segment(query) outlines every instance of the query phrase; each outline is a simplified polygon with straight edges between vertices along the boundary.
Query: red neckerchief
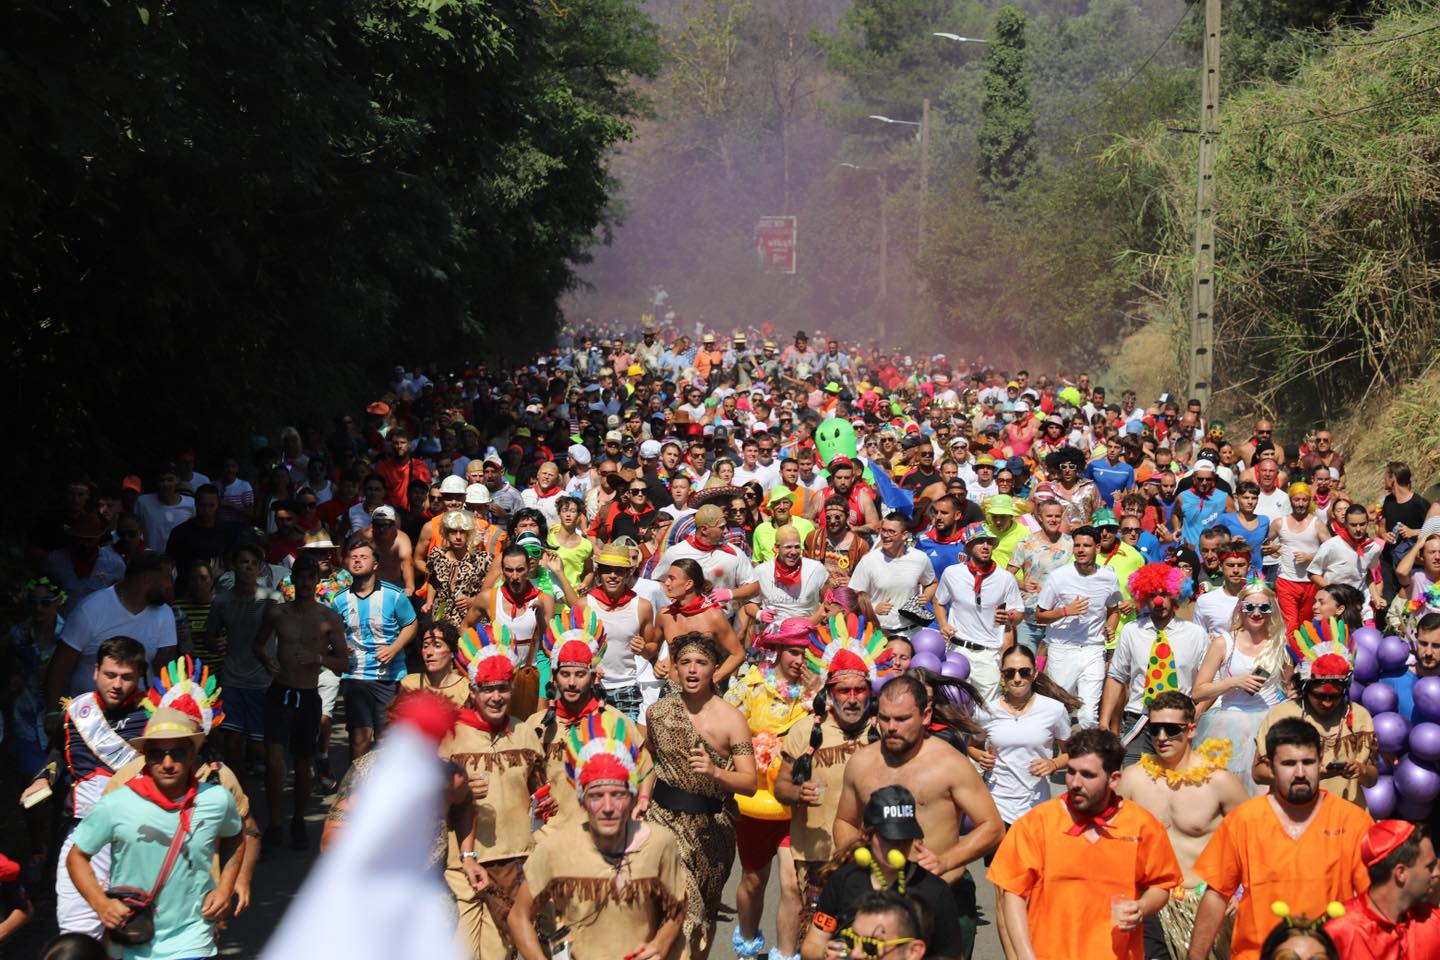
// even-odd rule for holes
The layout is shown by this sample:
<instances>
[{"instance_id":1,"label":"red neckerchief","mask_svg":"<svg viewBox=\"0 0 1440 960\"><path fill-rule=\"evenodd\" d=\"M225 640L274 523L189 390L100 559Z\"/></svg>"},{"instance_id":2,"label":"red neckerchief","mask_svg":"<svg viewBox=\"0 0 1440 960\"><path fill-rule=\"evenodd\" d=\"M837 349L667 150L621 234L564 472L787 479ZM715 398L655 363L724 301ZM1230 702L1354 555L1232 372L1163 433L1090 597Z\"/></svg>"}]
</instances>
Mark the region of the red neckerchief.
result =
<instances>
[{"instance_id":1,"label":"red neckerchief","mask_svg":"<svg viewBox=\"0 0 1440 960\"><path fill-rule=\"evenodd\" d=\"M707 596L698 596L693 600L687 603L680 601L673 602L667 608L666 612L674 616L692 617L711 609L716 609L719 605Z\"/></svg>"},{"instance_id":2,"label":"red neckerchief","mask_svg":"<svg viewBox=\"0 0 1440 960\"><path fill-rule=\"evenodd\" d=\"M149 776L143 773L128 781L127 786L141 797L167 811L177 812L193 804L198 790L198 784L192 782L187 791L179 800L173 800L164 794Z\"/></svg>"},{"instance_id":3,"label":"red neckerchief","mask_svg":"<svg viewBox=\"0 0 1440 960\"><path fill-rule=\"evenodd\" d=\"M567 725L573 724L602 709L603 704L592 693L585 704L572 714L568 709L563 699L556 698L555 705L557 718Z\"/></svg>"},{"instance_id":4,"label":"red neckerchief","mask_svg":"<svg viewBox=\"0 0 1440 960\"><path fill-rule=\"evenodd\" d=\"M552 492L547 493L541 490L538 483L532 484L532 489L538 498L546 499L560 495L563 491L563 487L557 484L552 490Z\"/></svg>"},{"instance_id":5,"label":"red neckerchief","mask_svg":"<svg viewBox=\"0 0 1440 960\"><path fill-rule=\"evenodd\" d=\"M1357 554L1361 554L1365 543L1369 541L1367 537L1366 541L1357 542L1351 538L1343 523L1331 523L1333 533L1352 548Z\"/></svg>"},{"instance_id":6,"label":"red neckerchief","mask_svg":"<svg viewBox=\"0 0 1440 960\"><path fill-rule=\"evenodd\" d=\"M802 563L797 563L793 569L787 569L777 556L774 566L774 578L777 585L783 588L793 587L798 588L802 569Z\"/></svg>"},{"instance_id":7,"label":"red neckerchief","mask_svg":"<svg viewBox=\"0 0 1440 960\"><path fill-rule=\"evenodd\" d=\"M699 540L697 534L692 532L686 536L685 542L697 550L704 552L718 551L732 555L736 553L735 549L727 544L722 543L715 545L706 544Z\"/></svg>"},{"instance_id":8,"label":"red neckerchief","mask_svg":"<svg viewBox=\"0 0 1440 960\"><path fill-rule=\"evenodd\" d=\"M1075 821L1066 831L1067 836L1082 836L1086 830L1093 828L1101 835L1105 835L1107 830L1112 826L1111 822L1118 812L1121 802L1118 797L1113 797L1109 806L1098 814L1093 816L1077 813L1074 809L1067 794L1064 799L1065 804L1070 814Z\"/></svg>"},{"instance_id":9,"label":"red neckerchief","mask_svg":"<svg viewBox=\"0 0 1440 960\"><path fill-rule=\"evenodd\" d=\"M1114 548L1100 561L1101 565L1109 566L1111 562L1118 553L1124 544L1117 536L1116 544Z\"/></svg>"},{"instance_id":10,"label":"red neckerchief","mask_svg":"<svg viewBox=\"0 0 1440 960\"><path fill-rule=\"evenodd\" d=\"M981 602L981 593L984 580L995 571L997 565L993 559L989 561L987 566L981 567L972 559L967 559L966 564L974 580L974 590L975 602L978 607Z\"/></svg>"},{"instance_id":11,"label":"red neckerchief","mask_svg":"<svg viewBox=\"0 0 1440 960\"><path fill-rule=\"evenodd\" d=\"M647 515L652 511L648 509L642 510L636 510L626 505L620 512L625 515L638 522L642 518Z\"/></svg>"},{"instance_id":12,"label":"red neckerchief","mask_svg":"<svg viewBox=\"0 0 1440 960\"><path fill-rule=\"evenodd\" d=\"M938 531L938 527L933 526L925 535L937 544L947 545L957 543L961 541L964 528L962 524L957 523L953 526L952 531L949 535L941 535Z\"/></svg>"},{"instance_id":13,"label":"red neckerchief","mask_svg":"<svg viewBox=\"0 0 1440 960\"><path fill-rule=\"evenodd\" d=\"M628 590L613 602L602 589L597 587L590 592L590 596L595 599L608 612L613 612L628 605L636 596L635 590Z\"/></svg>"},{"instance_id":14,"label":"red neckerchief","mask_svg":"<svg viewBox=\"0 0 1440 960\"><path fill-rule=\"evenodd\" d=\"M491 725L478 711L466 708L459 711L458 722L487 733L494 735L502 735L507 732L510 719L508 713L498 727Z\"/></svg>"},{"instance_id":15,"label":"red neckerchief","mask_svg":"<svg viewBox=\"0 0 1440 960\"><path fill-rule=\"evenodd\" d=\"M508 615L512 618L517 616L539 595L540 591L533 583L526 581L527 592L522 596L517 598L511 591L508 583L502 583L501 588L503 597L509 606Z\"/></svg>"}]
</instances>

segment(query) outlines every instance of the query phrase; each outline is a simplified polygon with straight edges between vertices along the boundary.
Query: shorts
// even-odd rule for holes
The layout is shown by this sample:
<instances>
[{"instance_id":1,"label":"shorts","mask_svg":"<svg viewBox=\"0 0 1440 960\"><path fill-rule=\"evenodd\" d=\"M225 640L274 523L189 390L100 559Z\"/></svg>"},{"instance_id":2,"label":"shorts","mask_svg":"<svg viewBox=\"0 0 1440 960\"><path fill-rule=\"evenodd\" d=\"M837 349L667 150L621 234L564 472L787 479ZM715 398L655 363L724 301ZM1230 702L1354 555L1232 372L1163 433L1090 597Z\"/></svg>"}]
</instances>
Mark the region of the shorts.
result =
<instances>
[{"instance_id":1,"label":"shorts","mask_svg":"<svg viewBox=\"0 0 1440 960\"><path fill-rule=\"evenodd\" d=\"M747 872L757 872L769 865L781 845L789 839L790 819L778 820L764 820L741 815L738 820L736 830L739 858L743 869Z\"/></svg>"},{"instance_id":2,"label":"shorts","mask_svg":"<svg viewBox=\"0 0 1440 960\"><path fill-rule=\"evenodd\" d=\"M340 685L340 679L335 673L323 667L318 678L317 687L321 700L321 713L324 718L333 718L335 705L339 697Z\"/></svg>"},{"instance_id":3,"label":"shorts","mask_svg":"<svg viewBox=\"0 0 1440 960\"><path fill-rule=\"evenodd\" d=\"M265 700L265 742L267 746L276 745L288 748L296 760L313 758L317 751L321 710L321 697L316 689L298 689L274 682L267 692Z\"/></svg>"},{"instance_id":4,"label":"shorts","mask_svg":"<svg viewBox=\"0 0 1440 960\"><path fill-rule=\"evenodd\" d=\"M620 712L624 714L637 724L643 724L644 720L642 713L644 705L644 699L639 686L635 684L613 687L609 687L602 684L606 702Z\"/></svg>"},{"instance_id":5,"label":"shorts","mask_svg":"<svg viewBox=\"0 0 1440 960\"><path fill-rule=\"evenodd\" d=\"M378 734L383 729L386 712L397 691L398 681L368 680L346 678L341 681L341 689L344 699L347 726L350 730L370 729Z\"/></svg>"},{"instance_id":6,"label":"shorts","mask_svg":"<svg viewBox=\"0 0 1440 960\"><path fill-rule=\"evenodd\" d=\"M224 687L222 692L224 716L219 729L243 733L250 741L261 742L265 737L265 705L267 690L259 690L244 688Z\"/></svg>"}]
</instances>

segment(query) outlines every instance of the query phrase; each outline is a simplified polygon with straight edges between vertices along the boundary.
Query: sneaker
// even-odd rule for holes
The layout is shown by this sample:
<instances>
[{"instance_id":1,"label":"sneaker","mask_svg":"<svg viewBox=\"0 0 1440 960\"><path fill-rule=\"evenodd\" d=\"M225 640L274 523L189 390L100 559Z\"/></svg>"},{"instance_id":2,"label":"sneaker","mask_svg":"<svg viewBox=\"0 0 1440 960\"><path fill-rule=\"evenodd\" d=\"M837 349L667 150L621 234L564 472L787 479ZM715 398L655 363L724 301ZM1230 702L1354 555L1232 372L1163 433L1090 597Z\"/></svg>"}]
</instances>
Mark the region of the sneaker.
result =
<instances>
[{"instance_id":1,"label":"sneaker","mask_svg":"<svg viewBox=\"0 0 1440 960\"><path fill-rule=\"evenodd\" d=\"M331 796L337 791L338 787L337 781L326 773L318 777L316 784L317 793L323 796Z\"/></svg>"},{"instance_id":2,"label":"sneaker","mask_svg":"<svg viewBox=\"0 0 1440 960\"><path fill-rule=\"evenodd\" d=\"M284 842L284 829L278 824L272 824L265 829L262 836L261 859L268 859Z\"/></svg>"},{"instance_id":3,"label":"sneaker","mask_svg":"<svg viewBox=\"0 0 1440 960\"><path fill-rule=\"evenodd\" d=\"M306 825L304 820L298 818L291 821L290 828L290 849L297 851L305 851L309 850Z\"/></svg>"}]
</instances>

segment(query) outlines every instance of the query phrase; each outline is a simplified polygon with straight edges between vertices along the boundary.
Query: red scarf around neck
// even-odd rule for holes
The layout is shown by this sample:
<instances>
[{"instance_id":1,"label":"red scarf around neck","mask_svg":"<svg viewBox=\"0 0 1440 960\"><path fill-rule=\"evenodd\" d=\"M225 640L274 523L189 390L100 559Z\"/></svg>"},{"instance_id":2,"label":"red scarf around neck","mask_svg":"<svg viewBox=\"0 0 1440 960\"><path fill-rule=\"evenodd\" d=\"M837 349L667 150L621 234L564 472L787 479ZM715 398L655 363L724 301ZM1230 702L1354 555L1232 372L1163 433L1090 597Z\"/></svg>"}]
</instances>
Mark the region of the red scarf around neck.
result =
<instances>
[{"instance_id":1,"label":"red scarf around neck","mask_svg":"<svg viewBox=\"0 0 1440 960\"><path fill-rule=\"evenodd\" d=\"M1065 832L1070 836L1081 836L1088 829L1093 828L1100 834L1105 835L1120 807L1120 799L1113 796L1109 805L1099 813L1093 816L1088 815L1077 812L1071 804L1068 793L1063 799L1070 814L1075 821Z\"/></svg>"},{"instance_id":2,"label":"red scarf around neck","mask_svg":"<svg viewBox=\"0 0 1440 960\"><path fill-rule=\"evenodd\" d=\"M564 724L571 725L602 709L603 704L596 698L592 692L585 703L576 711L572 713L563 699L559 698L555 700L556 715Z\"/></svg>"},{"instance_id":3,"label":"red scarf around neck","mask_svg":"<svg viewBox=\"0 0 1440 960\"><path fill-rule=\"evenodd\" d=\"M507 613L512 618L517 616L539 595L540 591L533 583L526 581L526 592L518 597L512 592L508 583L502 583L501 588L503 596L509 607Z\"/></svg>"},{"instance_id":4,"label":"red scarf around neck","mask_svg":"<svg viewBox=\"0 0 1440 960\"><path fill-rule=\"evenodd\" d=\"M982 566L977 563L972 557L965 562L974 580L974 592L975 602L978 607L981 602L981 596L984 580L996 570L996 562L992 559Z\"/></svg>"},{"instance_id":5,"label":"red scarf around neck","mask_svg":"<svg viewBox=\"0 0 1440 960\"><path fill-rule=\"evenodd\" d=\"M716 609L720 605L706 596L698 596L690 601L677 601L670 604L667 608L667 612L673 616L692 617L711 609Z\"/></svg>"},{"instance_id":6,"label":"red scarf around neck","mask_svg":"<svg viewBox=\"0 0 1440 960\"><path fill-rule=\"evenodd\" d=\"M636 597L635 591L627 589L621 596L612 601L602 588L597 587L590 592L590 596L596 600L606 612L613 612L626 606Z\"/></svg>"},{"instance_id":7,"label":"red scarf around neck","mask_svg":"<svg viewBox=\"0 0 1440 960\"><path fill-rule=\"evenodd\" d=\"M170 812L176 812L193 805L198 789L198 784L192 781L186 793L179 800L174 800L165 795L154 781L147 775L142 773L129 781L126 785L144 799Z\"/></svg>"},{"instance_id":8,"label":"red scarf around neck","mask_svg":"<svg viewBox=\"0 0 1440 960\"><path fill-rule=\"evenodd\" d=\"M510 718L507 713L499 726L492 726L479 711L467 708L460 710L458 720L461 723L481 731L495 735L503 735L508 729Z\"/></svg>"},{"instance_id":9,"label":"red scarf around neck","mask_svg":"<svg viewBox=\"0 0 1440 960\"><path fill-rule=\"evenodd\" d=\"M961 541L964 528L962 524L957 523L953 527L950 535L941 535L938 531L938 527L933 526L926 535L935 543L944 545L953 544Z\"/></svg>"},{"instance_id":10,"label":"red scarf around neck","mask_svg":"<svg viewBox=\"0 0 1440 960\"><path fill-rule=\"evenodd\" d=\"M1351 537L1343 522L1337 523L1332 523L1331 526L1333 533L1354 550L1358 554L1362 554L1364 546L1368 539L1358 542Z\"/></svg>"},{"instance_id":11,"label":"red scarf around neck","mask_svg":"<svg viewBox=\"0 0 1440 960\"><path fill-rule=\"evenodd\" d=\"M777 585L783 588L798 588L802 571L803 559L792 569L787 569L777 557L774 566L774 578Z\"/></svg>"},{"instance_id":12,"label":"red scarf around neck","mask_svg":"<svg viewBox=\"0 0 1440 960\"><path fill-rule=\"evenodd\" d=\"M697 534L691 533L686 536L685 542L697 550L704 552L708 552L717 551L732 555L736 553L735 549L724 542L714 545L707 544L699 540Z\"/></svg>"}]
</instances>

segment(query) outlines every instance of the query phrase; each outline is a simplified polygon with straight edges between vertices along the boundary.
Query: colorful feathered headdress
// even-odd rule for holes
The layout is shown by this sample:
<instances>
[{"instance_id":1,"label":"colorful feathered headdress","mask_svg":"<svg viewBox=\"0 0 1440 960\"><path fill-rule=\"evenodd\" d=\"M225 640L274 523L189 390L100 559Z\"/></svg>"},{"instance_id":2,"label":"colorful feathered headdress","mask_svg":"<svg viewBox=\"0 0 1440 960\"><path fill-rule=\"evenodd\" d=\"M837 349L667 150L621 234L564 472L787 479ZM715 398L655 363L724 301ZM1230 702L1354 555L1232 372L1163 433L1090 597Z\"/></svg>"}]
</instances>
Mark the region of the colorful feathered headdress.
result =
<instances>
[{"instance_id":1,"label":"colorful feathered headdress","mask_svg":"<svg viewBox=\"0 0 1440 960\"><path fill-rule=\"evenodd\" d=\"M507 682L513 679L516 665L513 637L508 627L503 625L494 631L481 624L477 624L463 633L457 646L456 661L474 685L495 682Z\"/></svg>"},{"instance_id":2,"label":"colorful feathered headdress","mask_svg":"<svg viewBox=\"0 0 1440 960\"><path fill-rule=\"evenodd\" d=\"M566 773L582 799L586 788L601 783L619 783L633 794L637 791L640 775L638 760L640 747L638 738L627 738L628 718L616 711L595 711L569 728L566 734ZM633 748L626 739L635 740Z\"/></svg>"},{"instance_id":3,"label":"colorful feathered headdress","mask_svg":"<svg viewBox=\"0 0 1440 960\"><path fill-rule=\"evenodd\" d=\"M809 647L805 652L806 663L811 671L831 681L843 672L856 672L871 680L888 674L892 670L885 634L875 625L867 622L865 618L852 613L839 614L820 624L810 639Z\"/></svg>"},{"instance_id":4,"label":"colorful feathered headdress","mask_svg":"<svg viewBox=\"0 0 1440 960\"><path fill-rule=\"evenodd\" d=\"M1353 640L1345 623L1337 618L1331 617L1304 623L1290 634L1287 645L1289 653L1298 666L1300 680L1322 679L1340 681L1350 675L1354 657Z\"/></svg>"},{"instance_id":5,"label":"colorful feathered headdress","mask_svg":"<svg viewBox=\"0 0 1440 960\"><path fill-rule=\"evenodd\" d=\"M594 609L587 604L582 609L571 608L565 613L554 617L547 623L545 633L541 639L543 652L550 659L552 674L565 664L578 664L591 669L600 664L607 643L605 630Z\"/></svg>"},{"instance_id":6,"label":"colorful feathered headdress","mask_svg":"<svg viewBox=\"0 0 1440 960\"><path fill-rule=\"evenodd\" d=\"M207 734L223 720L221 688L216 677L211 674L208 667L192 656L186 655L161 668L157 680L142 701L142 706L149 715L162 708L175 709L198 720L203 733Z\"/></svg>"},{"instance_id":7,"label":"colorful feathered headdress","mask_svg":"<svg viewBox=\"0 0 1440 960\"><path fill-rule=\"evenodd\" d=\"M1152 562L1142 566L1131 575L1128 581L1129 591L1137 607L1152 606L1157 599L1166 598L1182 602L1190 597L1193 586L1192 581L1181 568L1166 563Z\"/></svg>"}]
</instances>

